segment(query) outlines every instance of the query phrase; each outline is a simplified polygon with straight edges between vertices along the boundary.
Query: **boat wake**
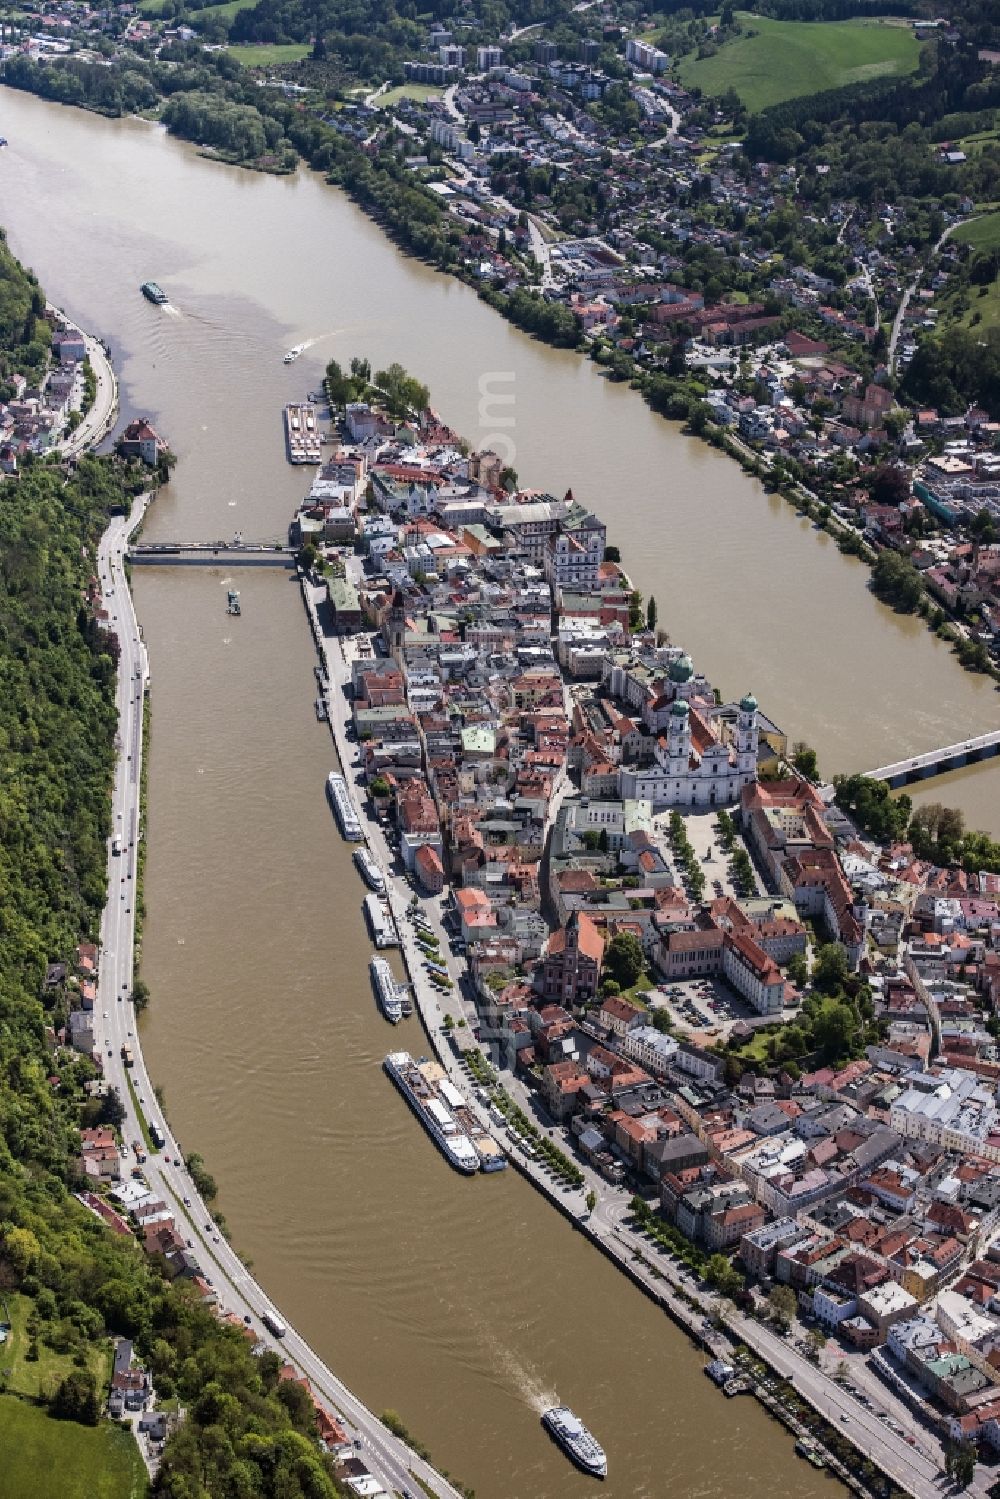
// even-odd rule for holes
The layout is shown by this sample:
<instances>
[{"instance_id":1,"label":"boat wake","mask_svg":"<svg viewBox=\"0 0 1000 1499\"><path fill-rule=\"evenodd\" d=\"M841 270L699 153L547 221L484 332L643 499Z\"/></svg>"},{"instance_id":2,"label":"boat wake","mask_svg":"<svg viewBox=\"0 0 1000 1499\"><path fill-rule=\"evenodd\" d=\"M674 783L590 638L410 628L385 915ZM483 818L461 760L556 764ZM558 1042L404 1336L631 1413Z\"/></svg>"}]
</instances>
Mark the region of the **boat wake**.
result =
<instances>
[{"instance_id":1,"label":"boat wake","mask_svg":"<svg viewBox=\"0 0 1000 1499\"><path fill-rule=\"evenodd\" d=\"M532 1410L540 1416L547 1410L558 1403L558 1395L552 1388L546 1385L537 1370L530 1367L509 1348L494 1342L493 1350L498 1371L502 1376L504 1383L509 1384Z\"/></svg>"},{"instance_id":2,"label":"boat wake","mask_svg":"<svg viewBox=\"0 0 1000 1499\"><path fill-rule=\"evenodd\" d=\"M161 310L166 314L176 319L182 319L182 312L170 302L162 304Z\"/></svg>"},{"instance_id":3,"label":"boat wake","mask_svg":"<svg viewBox=\"0 0 1000 1499\"><path fill-rule=\"evenodd\" d=\"M290 363L319 343L348 331L342 328L333 330L314 336L295 345L289 350L285 357L285 361Z\"/></svg>"}]
</instances>

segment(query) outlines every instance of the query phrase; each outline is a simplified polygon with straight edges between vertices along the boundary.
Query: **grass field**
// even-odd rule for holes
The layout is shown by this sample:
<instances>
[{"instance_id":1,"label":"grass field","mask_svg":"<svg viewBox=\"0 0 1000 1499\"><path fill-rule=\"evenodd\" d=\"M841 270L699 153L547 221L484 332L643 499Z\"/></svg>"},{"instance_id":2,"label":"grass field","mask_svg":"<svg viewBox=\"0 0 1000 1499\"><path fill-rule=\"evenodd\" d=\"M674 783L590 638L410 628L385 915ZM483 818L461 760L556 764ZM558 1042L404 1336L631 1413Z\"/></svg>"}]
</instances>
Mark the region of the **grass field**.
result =
<instances>
[{"instance_id":1,"label":"grass field","mask_svg":"<svg viewBox=\"0 0 1000 1499\"><path fill-rule=\"evenodd\" d=\"M11 1329L7 1339L0 1347L0 1375L7 1391L32 1398L48 1395L60 1381L74 1366L71 1356L57 1353L39 1340L37 1360L27 1361L26 1356L30 1340L25 1329L32 1302L27 1297L12 1293L3 1297L7 1306ZM112 1358L110 1341L104 1339L91 1348L89 1362L99 1389L104 1390L110 1381Z\"/></svg>"},{"instance_id":2,"label":"grass field","mask_svg":"<svg viewBox=\"0 0 1000 1499\"><path fill-rule=\"evenodd\" d=\"M244 66L253 67L273 66L285 63L297 62L308 55L312 49L306 44L263 44L259 45L232 45L226 50Z\"/></svg>"},{"instance_id":3,"label":"grass field","mask_svg":"<svg viewBox=\"0 0 1000 1499\"><path fill-rule=\"evenodd\" d=\"M406 84L389 89L375 101L376 107L380 108L388 108L403 99L409 99L420 102L424 102L430 99L441 99L443 90L430 85L412 84Z\"/></svg>"},{"instance_id":4,"label":"grass field","mask_svg":"<svg viewBox=\"0 0 1000 1499\"><path fill-rule=\"evenodd\" d=\"M982 332L1000 327L1000 280L996 279L984 288L972 287L966 295L968 306L963 306L961 301L956 302L945 293L941 300L943 319L941 326L957 323L968 330ZM967 223L955 232L954 239L968 244L978 251L991 251L1000 249L1000 211L992 211L983 214Z\"/></svg>"},{"instance_id":5,"label":"grass field","mask_svg":"<svg viewBox=\"0 0 1000 1499\"><path fill-rule=\"evenodd\" d=\"M0 1396L0 1499L140 1499L149 1492L144 1464L131 1433L105 1422L93 1428L50 1418L43 1410L11 1395Z\"/></svg>"},{"instance_id":6,"label":"grass field","mask_svg":"<svg viewBox=\"0 0 1000 1499\"><path fill-rule=\"evenodd\" d=\"M756 112L772 104L883 75L911 73L917 66L920 47L908 26L875 22L806 23L777 21L744 13L737 13L744 30L754 30L754 37L742 36L723 44L714 56L699 60L693 54L680 62L679 75L684 86L698 86L708 95L721 95L732 87L750 110Z\"/></svg>"},{"instance_id":7,"label":"grass field","mask_svg":"<svg viewBox=\"0 0 1000 1499\"><path fill-rule=\"evenodd\" d=\"M230 20L240 11L256 4L258 0L226 0L226 2L207 6L201 10L193 13L194 22L203 17L215 17Z\"/></svg>"},{"instance_id":8,"label":"grass field","mask_svg":"<svg viewBox=\"0 0 1000 1499\"><path fill-rule=\"evenodd\" d=\"M978 250L990 250L1000 246L1000 211L982 215L956 230L953 237L956 241L969 244Z\"/></svg>"}]
</instances>

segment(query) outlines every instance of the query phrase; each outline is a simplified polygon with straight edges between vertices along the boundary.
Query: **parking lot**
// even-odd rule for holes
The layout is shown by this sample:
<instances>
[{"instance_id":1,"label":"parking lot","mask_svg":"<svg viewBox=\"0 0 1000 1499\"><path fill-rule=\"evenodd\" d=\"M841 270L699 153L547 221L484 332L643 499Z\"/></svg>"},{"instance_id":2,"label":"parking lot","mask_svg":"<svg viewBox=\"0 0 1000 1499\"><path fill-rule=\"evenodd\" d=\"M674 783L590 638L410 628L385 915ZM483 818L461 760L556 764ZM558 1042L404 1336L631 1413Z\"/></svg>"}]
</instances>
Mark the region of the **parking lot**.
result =
<instances>
[{"instance_id":1,"label":"parking lot","mask_svg":"<svg viewBox=\"0 0 1000 1499\"><path fill-rule=\"evenodd\" d=\"M740 1021L759 1025L763 1020L730 987L721 977L680 981L660 985L645 996L652 1007L665 1009L679 1028L697 1034L704 1040L727 1036L733 1025Z\"/></svg>"}]
</instances>

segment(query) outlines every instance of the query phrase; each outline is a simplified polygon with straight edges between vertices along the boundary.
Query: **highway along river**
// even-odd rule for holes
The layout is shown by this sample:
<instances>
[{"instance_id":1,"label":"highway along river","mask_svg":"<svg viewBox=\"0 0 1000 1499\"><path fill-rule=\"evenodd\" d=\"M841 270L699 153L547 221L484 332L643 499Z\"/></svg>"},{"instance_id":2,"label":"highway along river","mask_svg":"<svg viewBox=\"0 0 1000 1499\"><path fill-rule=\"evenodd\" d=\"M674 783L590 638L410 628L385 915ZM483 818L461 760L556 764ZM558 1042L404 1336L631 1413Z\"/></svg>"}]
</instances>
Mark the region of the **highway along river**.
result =
<instances>
[{"instance_id":1,"label":"highway along river","mask_svg":"<svg viewBox=\"0 0 1000 1499\"><path fill-rule=\"evenodd\" d=\"M415 1020L392 1034L377 1014L368 983L360 885L323 798L331 741L313 715L312 649L297 588L283 572L241 572L242 618L225 615L225 571L137 570L136 599L151 658L153 714L145 975L154 995L143 1038L179 1139L202 1152L223 1185L221 1203L235 1237L278 1304L374 1410L395 1407L437 1460L488 1499L567 1499L585 1485L539 1429L538 1411L558 1394L589 1422L609 1451L612 1496L715 1496L730 1491L735 1472L745 1499L819 1495L829 1484L793 1456L790 1442L751 1401L722 1402L681 1335L515 1175L460 1181L445 1166L379 1071L390 1042L424 1049ZM0 214L13 247L75 318L109 339L122 380L125 414L148 413L181 457L145 528L153 540L280 536L309 478L285 464L280 406L316 384L329 357L398 360L428 383L442 415L476 443L512 438L522 483L574 493L605 516L639 587L657 595L660 618L728 694L751 686L777 722L815 745L826 770L878 764L1000 723L1000 702L916 625L887 613L865 590L866 574L713 451L685 438L575 356L551 351L508 327L466 289L401 256L345 198L308 175L280 180L222 168L140 121L111 122L0 89ZM1000 766L971 773L954 790L974 822L1000 830ZM165 286L175 310L154 309L137 291L147 277ZM283 350L315 339L297 365L282 366Z\"/></svg>"}]
</instances>

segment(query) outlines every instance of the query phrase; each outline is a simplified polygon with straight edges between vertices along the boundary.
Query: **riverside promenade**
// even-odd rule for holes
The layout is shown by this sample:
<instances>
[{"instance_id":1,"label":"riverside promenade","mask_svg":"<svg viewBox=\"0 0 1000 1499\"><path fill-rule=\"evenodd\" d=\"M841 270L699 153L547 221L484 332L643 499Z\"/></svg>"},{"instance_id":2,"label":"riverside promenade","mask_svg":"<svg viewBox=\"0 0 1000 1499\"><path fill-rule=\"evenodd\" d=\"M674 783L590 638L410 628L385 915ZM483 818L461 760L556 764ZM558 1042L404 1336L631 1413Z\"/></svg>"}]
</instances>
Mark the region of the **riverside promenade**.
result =
<instances>
[{"instance_id":1,"label":"riverside promenade","mask_svg":"<svg viewBox=\"0 0 1000 1499\"><path fill-rule=\"evenodd\" d=\"M735 1344L743 1343L778 1374L792 1382L798 1395L912 1499L937 1499L941 1495L943 1452L938 1438L916 1423L908 1407L874 1378L864 1386L876 1397L876 1409L865 1408L851 1392L764 1322L737 1312L732 1302L697 1282L678 1261L629 1224L628 1193L609 1184L583 1162L584 1185L571 1190L560 1184L505 1131L502 1142L511 1164L709 1355L731 1357ZM356 653L352 638L325 634L320 616L325 590L303 579L303 597L313 636L329 684L326 690L331 734L373 858L382 870L418 1012L436 1056L488 1131L498 1133L478 1098L470 1094L470 1079L460 1055L468 1044L475 1011L462 996L461 981L442 922L446 898L421 895L420 908L441 943L441 954L455 988L444 995L427 981L412 924L405 915L414 895L381 826L370 813L363 788L358 783L357 753L347 738L351 665ZM533 1101L506 1073L502 1081L530 1117ZM880 1420L879 1408L904 1430L901 1437ZM585 1199L590 1190L598 1197L594 1212L588 1212ZM976 1483L968 1492L980 1494Z\"/></svg>"},{"instance_id":2,"label":"riverside promenade","mask_svg":"<svg viewBox=\"0 0 1000 1499\"><path fill-rule=\"evenodd\" d=\"M96 390L94 402L75 430L59 442L58 449L64 456L75 457L100 444L112 429L117 418L119 406L119 386L111 361L102 343L78 325L63 310L48 305L46 311L55 314L66 326L83 338L88 358L96 379Z\"/></svg>"}]
</instances>

